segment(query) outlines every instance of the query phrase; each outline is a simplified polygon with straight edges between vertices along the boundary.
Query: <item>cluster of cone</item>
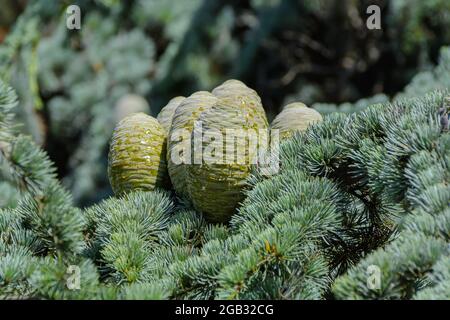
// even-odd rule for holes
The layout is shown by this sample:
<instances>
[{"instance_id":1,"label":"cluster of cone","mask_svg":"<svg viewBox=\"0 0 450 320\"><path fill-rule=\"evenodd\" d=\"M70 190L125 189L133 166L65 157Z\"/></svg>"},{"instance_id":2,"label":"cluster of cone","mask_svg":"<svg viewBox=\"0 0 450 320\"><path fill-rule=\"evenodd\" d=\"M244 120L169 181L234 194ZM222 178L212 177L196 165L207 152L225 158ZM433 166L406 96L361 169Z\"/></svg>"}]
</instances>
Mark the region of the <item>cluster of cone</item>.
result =
<instances>
[{"instance_id":1,"label":"cluster of cone","mask_svg":"<svg viewBox=\"0 0 450 320\"><path fill-rule=\"evenodd\" d=\"M209 163L192 161L194 156L191 152L183 154L184 149L179 146L187 141L178 138L177 132L187 132L193 135L196 130L213 130L220 132L235 129L243 134L248 130L279 130L281 138L289 137L296 131L304 131L310 124L322 120L319 113L301 103L293 103L285 106L282 112L274 119L270 128L260 98L257 93L238 80L228 80L210 92L204 91L195 92L190 97L175 97L162 109L156 119L143 113L134 113L121 120L115 129L111 140L109 156L108 175L115 194L122 194L136 189L149 190L156 188L169 188L171 183L178 196L189 199L195 208L209 220L215 222L225 222L231 217L243 196L242 191L251 169L251 159L255 156L248 148L248 141L241 139L234 140L245 144L240 147L247 148L244 155L245 161ZM201 123L201 129L195 128L197 122ZM206 144L202 141L201 148L207 148ZM174 162L174 158L182 159ZM266 141L257 143L269 143Z\"/></svg>"}]
</instances>

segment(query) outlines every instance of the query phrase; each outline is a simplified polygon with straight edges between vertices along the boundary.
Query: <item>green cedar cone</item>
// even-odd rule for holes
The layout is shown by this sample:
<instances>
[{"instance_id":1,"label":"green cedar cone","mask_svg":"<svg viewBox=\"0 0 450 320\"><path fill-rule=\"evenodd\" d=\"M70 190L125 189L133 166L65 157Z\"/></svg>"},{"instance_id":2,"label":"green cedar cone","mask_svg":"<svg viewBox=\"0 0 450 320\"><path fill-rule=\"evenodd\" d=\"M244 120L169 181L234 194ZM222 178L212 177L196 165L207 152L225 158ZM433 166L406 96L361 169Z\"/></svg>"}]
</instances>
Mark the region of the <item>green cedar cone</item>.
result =
<instances>
[{"instance_id":1,"label":"green cedar cone","mask_svg":"<svg viewBox=\"0 0 450 320\"><path fill-rule=\"evenodd\" d=\"M249 174L252 160L257 155L249 152L247 130L254 129L257 135L259 129L268 130L268 122L260 98L257 93L238 80L229 80L214 89L211 93L203 91L197 92L185 99L175 108L168 138L168 171L175 190L179 195L189 197L195 208L200 211L211 221L225 221L229 219L242 199L242 189ZM238 144L241 143L243 161L237 162L237 159L231 159L228 164L222 163L209 162L204 159L194 163L194 155L198 160L198 156L194 151L194 128L200 136L207 130L214 129L220 132L226 140L225 129L232 129L243 130L244 138L232 137L236 142L235 149L239 148ZM202 155L210 143L208 140L200 144ZM202 127L195 129L196 122L201 123ZM220 151L224 155L226 151L223 144ZM226 159L222 156L221 161ZM179 137L181 132L183 137Z\"/></svg>"},{"instance_id":2,"label":"green cedar cone","mask_svg":"<svg viewBox=\"0 0 450 320\"><path fill-rule=\"evenodd\" d=\"M160 123L167 133L169 133L175 111L183 100L186 98L182 96L177 96L179 97L172 98L165 107L162 108L157 117L158 122Z\"/></svg>"},{"instance_id":3,"label":"green cedar cone","mask_svg":"<svg viewBox=\"0 0 450 320\"><path fill-rule=\"evenodd\" d=\"M259 117L261 122L268 126L267 118L260 98L256 91L248 87L242 82L238 80L231 79L226 81L212 91L213 95L219 98L223 98L233 96L239 96L246 103L247 107L251 108L255 108L257 111L256 116Z\"/></svg>"},{"instance_id":4,"label":"green cedar cone","mask_svg":"<svg viewBox=\"0 0 450 320\"><path fill-rule=\"evenodd\" d=\"M280 114L276 116L271 125L271 129L276 129L280 130L280 138L283 139L290 137L297 131L305 131L311 124L322 121L322 116L318 112L311 108L309 108L304 104L300 102L295 102L285 106Z\"/></svg>"},{"instance_id":5,"label":"green cedar cone","mask_svg":"<svg viewBox=\"0 0 450 320\"><path fill-rule=\"evenodd\" d=\"M251 169L251 165L257 154L257 148L249 148L248 130L254 130L256 135L260 129L267 130L267 125L265 121L265 115L260 113L258 109L248 105L246 101L240 96L230 96L221 99L212 107L201 114L199 120L202 124L203 133L213 130L221 133L222 141L217 141L205 136L202 146L203 156L202 164L193 164L187 168L187 182L188 194L195 208L203 213L208 220L215 222L225 222L231 217L239 203L243 200L243 189ZM227 135L226 130L235 129L234 135ZM241 156L243 161L237 161L236 155ZM226 150L229 145L233 145L232 150ZM200 128L195 128L193 133Z\"/></svg>"},{"instance_id":6,"label":"green cedar cone","mask_svg":"<svg viewBox=\"0 0 450 320\"><path fill-rule=\"evenodd\" d=\"M119 122L115 129L111 140L108 163L108 175L113 190L116 195L139 189L142 190L153 190L157 187L165 187L168 181L167 176L167 170L165 157L166 153L166 135L164 130L155 118L143 113L136 113L128 116Z\"/></svg>"},{"instance_id":7,"label":"green cedar cone","mask_svg":"<svg viewBox=\"0 0 450 320\"><path fill-rule=\"evenodd\" d=\"M186 167L192 162L192 158L190 154L183 152L191 147L188 144L195 122L203 111L211 107L218 99L210 93L205 91L200 91L194 93L190 96L182 101L175 111L173 116L168 138L168 152L167 156L168 166L168 171L175 191L180 195L187 195L186 190ZM182 138L178 137L178 134L185 132ZM175 158L180 161L172 161Z\"/></svg>"},{"instance_id":8,"label":"green cedar cone","mask_svg":"<svg viewBox=\"0 0 450 320\"><path fill-rule=\"evenodd\" d=\"M249 150L248 130L255 130L256 135L260 129L267 130L268 122L260 98L257 93L238 80L228 80L213 90L212 94L218 98L217 102L210 108L202 112L197 120L201 123L202 127L194 130L202 130L203 134L215 130L221 134L222 141L216 142L212 137L205 137L202 145L202 164L193 164L186 168L187 193L195 208L203 213L208 220L216 222L223 222L229 220L239 203L243 198L242 190L248 177L253 159L256 155L256 150ZM226 156L227 150L227 141L233 143L235 149L233 153ZM235 130L235 136L226 135L226 130L231 130ZM195 148L192 138L191 140L191 149ZM238 163L237 155L243 158ZM213 148L215 152L211 152Z\"/></svg>"}]
</instances>

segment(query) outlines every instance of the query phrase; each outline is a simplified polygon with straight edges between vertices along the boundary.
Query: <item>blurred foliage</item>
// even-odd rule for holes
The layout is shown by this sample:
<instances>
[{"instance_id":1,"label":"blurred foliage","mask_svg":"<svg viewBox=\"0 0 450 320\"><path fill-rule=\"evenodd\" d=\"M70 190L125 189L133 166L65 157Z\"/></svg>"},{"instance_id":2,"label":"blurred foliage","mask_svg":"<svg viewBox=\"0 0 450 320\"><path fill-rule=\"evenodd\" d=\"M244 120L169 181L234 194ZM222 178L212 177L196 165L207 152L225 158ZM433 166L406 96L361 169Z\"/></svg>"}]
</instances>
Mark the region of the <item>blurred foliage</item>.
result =
<instances>
[{"instance_id":1,"label":"blurred foliage","mask_svg":"<svg viewBox=\"0 0 450 320\"><path fill-rule=\"evenodd\" d=\"M416 97L435 89L445 89L450 88L450 48L444 46L441 51L439 62L437 66L428 70L418 73L405 88L404 91L396 95L396 99L405 98Z\"/></svg>"},{"instance_id":2,"label":"blurred foliage","mask_svg":"<svg viewBox=\"0 0 450 320\"><path fill-rule=\"evenodd\" d=\"M116 120L117 100L129 93L141 95L149 101L151 115L155 115L175 95L188 95L197 90L208 90L228 78L238 78L256 90L260 95L269 118L273 118L288 101L299 100L315 107L323 113L338 111L351 112L354 106L383 102L401 91L419 71L410 86L420 86L423 93L437 86L430 81L446 71L434 69L442 46L450 43L450 35L446 31L450 25L450 2L443 0L426 1L386 0L367 1L339 0L261 0L227 1L193 0L189 1L161 0L139 0L127 1L101 0L57 1L45 0L25 1L3 0L0 21L0 77L11 83L20 96L21 107L17 112L26 132L31 133L36 141L44 146L57 165L59 174L79 205L86 205L106 196L110 191L106 176L106 157L107 144ZM70 4L79 4L82 14L82 30L68 30L65 26L66 17L65 8ZM366 26L366 7L375 3L381 7L382 30L368 30ZM419 91L406 87L405 94ZM6 38L1 37L1 32L8 33Z\"/></svg>"},{"instance_id":3,"label":"blurred foliage","mask_svg":"<svg viewBox=\"0 0 450 320\"><path fill-rule=\"evenodd\" d=\"M336 112L349 113L360 111L369 106L374 104L383 103L389 101L389 97L384 94L377 94L368 98L364 98L359 100L354 103L348 103L350 102L343 103L338 105L330 103L316 103L311 106L316 109L316 110L323 114L328 114Z\"/></svg>"}]
</instances>

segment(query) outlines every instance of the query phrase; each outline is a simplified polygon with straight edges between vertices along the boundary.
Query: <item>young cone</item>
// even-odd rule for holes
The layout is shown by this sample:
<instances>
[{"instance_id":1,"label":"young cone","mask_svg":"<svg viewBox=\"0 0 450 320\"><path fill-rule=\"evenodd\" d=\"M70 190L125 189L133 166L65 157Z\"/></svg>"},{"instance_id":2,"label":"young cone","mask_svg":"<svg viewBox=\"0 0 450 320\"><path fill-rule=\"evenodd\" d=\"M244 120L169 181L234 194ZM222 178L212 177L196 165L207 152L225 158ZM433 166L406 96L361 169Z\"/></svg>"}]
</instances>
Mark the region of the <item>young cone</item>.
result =
<instances>
[{"instance_id":1,"label":"young cone","mask_svg":"<svg viewBox=\"0 0 450 320\"><path fill-rule=\"evenodd\" d=\"M276 129L280 130L280 137L283 139L290 137L297 131L305 131L311 124L322 121L322 116L318 112L311 108L309 108L304 104L299 102L295 102L285 106L280 114L276 116L271 125L271 129Z\"/></svg>"},{"instance_id":2,"label":"young cone","mask_svg":"<svg viewBox=\"0 0 450 320\"><path fill-rule=\"evenodd\" d=\"M166 135L164 130L155 118L143 113L136 113L128 116L119 122L113 133L110 146L108 166L108 174L111 185L115 194L119 194L126 193L133 190L153 190L157 187L164 187L167 182L167 169L165 157L166 151Z\"/></svg>"}]
</instances>

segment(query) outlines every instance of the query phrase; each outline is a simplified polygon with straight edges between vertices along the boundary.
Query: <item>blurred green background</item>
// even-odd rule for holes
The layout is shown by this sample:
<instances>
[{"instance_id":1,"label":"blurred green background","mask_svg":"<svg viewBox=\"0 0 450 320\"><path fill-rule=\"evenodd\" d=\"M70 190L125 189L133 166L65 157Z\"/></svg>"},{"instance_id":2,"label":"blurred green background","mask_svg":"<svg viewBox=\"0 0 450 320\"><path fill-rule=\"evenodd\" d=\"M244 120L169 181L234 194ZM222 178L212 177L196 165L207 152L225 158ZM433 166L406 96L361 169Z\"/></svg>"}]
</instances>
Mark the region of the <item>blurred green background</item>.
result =
<instances>
[{"instance_id":1,"label":"blurred green background","mask_svg":"<svg viewBox=\"0 0 450 320\"><path fill-rule=\"evenodd\" d=\"M155 115L173 96L187 96L198 90L209 90L229 78L240 79L259 93L270 121L286 103L296 100L303 102L325 114L336 111L355 112L371 103L408 95L408 83L430 89L440 85L433 72L438 61L441 47L450 44L450 0L401 0L381 1L324 0L320 1L270 0L136 0L132 1L98 0L83 1L23 0L0 0L0 77L10 83L18 92L21 101L17 119L25 124L22 129L30 134L46 149L57 166L59 176L72 192L78 205L85 206L112 194L106 175L108 141L115 124L124 114L139 110ZM67 30L66 25L66 7L76 3L81 9L81 30ZM381 8L381 30L370 30L366 27L367 7L373 3Z\"/></svg>"}]
</instances>

